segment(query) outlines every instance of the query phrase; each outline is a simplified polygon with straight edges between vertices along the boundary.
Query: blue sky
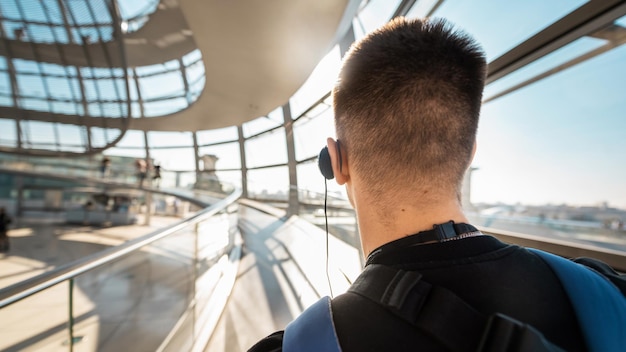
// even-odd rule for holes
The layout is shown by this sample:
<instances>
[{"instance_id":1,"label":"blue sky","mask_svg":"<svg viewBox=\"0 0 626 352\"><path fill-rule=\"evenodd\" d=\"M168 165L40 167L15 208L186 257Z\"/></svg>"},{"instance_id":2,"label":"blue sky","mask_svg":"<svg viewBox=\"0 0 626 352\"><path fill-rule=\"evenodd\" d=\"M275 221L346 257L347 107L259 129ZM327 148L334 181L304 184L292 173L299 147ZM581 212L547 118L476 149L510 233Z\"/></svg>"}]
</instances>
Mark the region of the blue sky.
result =
<instances>
[{"instance_id":1,"label":"blue sky","mask_svg":"<svg viewBox=\"0 0 626 352\"><path fill-rule=\"evenodd\" d=\"M474 165L482 169L474 173L474 200L532 203L549 203L592 204L606 201L615 206L626 207L626 139L624 135L626 131L626 100L622 98L626 87L626 72L623 65L626 60L626 47L622 46L504 97L484 105L478 137L478 150Z\"/></svg>"}]
</instances>

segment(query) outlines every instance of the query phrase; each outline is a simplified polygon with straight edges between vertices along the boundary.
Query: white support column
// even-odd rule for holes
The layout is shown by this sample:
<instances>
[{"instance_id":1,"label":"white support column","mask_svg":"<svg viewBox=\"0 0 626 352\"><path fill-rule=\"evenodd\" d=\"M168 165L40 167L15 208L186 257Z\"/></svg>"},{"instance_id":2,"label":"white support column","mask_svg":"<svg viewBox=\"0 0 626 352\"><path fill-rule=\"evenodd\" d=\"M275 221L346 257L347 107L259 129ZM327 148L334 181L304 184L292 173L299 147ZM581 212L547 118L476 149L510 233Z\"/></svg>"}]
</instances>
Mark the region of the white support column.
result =
<instances>
[{"instance_id":1,"label":"white support column","mask_svg":"<svg viewBox=\"0 0 626 352\"><path fill-rule=\"evenodd\" d=\"M295 153L295 148L293 132L293 120L291 114L290 105L288 101L282 108L283 112L285 134L286 138L287 153L288 159L287 163L289 175L289 190L287 216L296 215L299 213L298 184L297 179L297 163Z\"/></svg>"},{"instance_id":2,"label":"white support column","mask_svg":"<svg viewBox=\"0 0 626 352\"><path fill-rule=\"evenodd\" d=\"M245 140L242 125L237 125L238 134L239 148L240 152L241 172L242 194L242 198L248 198L247 171L247 166L245 152Z\"/></svg>"}]
</instances>

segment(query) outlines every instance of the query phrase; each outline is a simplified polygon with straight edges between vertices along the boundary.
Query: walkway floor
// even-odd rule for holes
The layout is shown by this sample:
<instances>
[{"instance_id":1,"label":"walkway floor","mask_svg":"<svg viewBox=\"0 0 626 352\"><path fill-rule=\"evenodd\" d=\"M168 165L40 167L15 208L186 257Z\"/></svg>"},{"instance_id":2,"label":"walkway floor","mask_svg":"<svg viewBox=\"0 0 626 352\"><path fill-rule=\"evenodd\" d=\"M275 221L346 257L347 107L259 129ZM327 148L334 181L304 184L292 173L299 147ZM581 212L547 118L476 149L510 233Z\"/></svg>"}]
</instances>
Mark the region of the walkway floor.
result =
<instances>
[{"instance_id":1,"label":"walkway floor","mask_svg":"<svg viewBox=\"0 0 626 352\"><path fill-rule=\"evenodd\" d=\"M76 326L74 351L124 351L129 339L135 339L140 335L148 350L153 350L172 327L186 306L186 298L189 292L185 275L170 275L178 268L184 269L184 265L179 263L173 258L160 254L157 261L153 253L147 251L139 255L127 257L115 263L114 267L90 272L79 277L74 284L73 307ZM26 221L16 224L10 232L11 248L9 252L0 254L0 287L5 287L93 253L148 233L180 220L179 218L152 216L150 226L141 225L106 227L74 226L44 221ZM69 294L68 282L64 282L48 290L15 303L0 310L0 351L68 351L69 336L67 327ZM155 319L155 312L170 314L170 319Z\"/></svg>"},{"instance_id":2,"label":"walkway floor","mask_svg":"<svg viewBox=\"0 0 626 352\"><path fill-rule=\"evenodd\" d=\"M284 329L287 323L320 297L331 293L330 284L335 295L344 291L349 285L348 279L358 276L361 264L358 250L331 236L329 240L330 262L330 276L325 271L326 235L320 228L297 217L287 218L271 215L242 205L239 210L239 226L244 242L237 278L230 297L205 350L213 352L245 351L255 342L276 330ZM193 294L192 271L188 254L191 235L166 237L165 242L115 263L112 267L83 274L75 281L73 302L75 322L74 337L77 342L73 351L125 351L132 345L134 350L155 351L188 305ZM10 231L12 252L0 256L0 287L6 286L167 225L178 219L153 216L151 226L126 226L103 228L52 225L41 222ZM67 329L69 290L68 283L62 283L42 294L37 294L0 310L0 351L68 351L69 334Z\"/></svg>"},{"instance_id":3,"label":"walkway floor","mask_svg":"<svg viewBox=\"0 0 626 352\"><path fill-rule=\"evenodd\" d=\"M296 217L287 219L275 217L251 208L243 207L240 210L240 228L244 241L244 246L238 274L231 296L204 352L220 352L245 351L262 338L277 330L283 330L289 322L322 296L331 295L329 280L332 285L332 292L335 296L345 291L349 285L345 278L355 278L362 268L358 250L331 236L329 249L330 253L330 274L328 278L325 269L325 233L316 226Z\"/></svg>"}]
</instances>

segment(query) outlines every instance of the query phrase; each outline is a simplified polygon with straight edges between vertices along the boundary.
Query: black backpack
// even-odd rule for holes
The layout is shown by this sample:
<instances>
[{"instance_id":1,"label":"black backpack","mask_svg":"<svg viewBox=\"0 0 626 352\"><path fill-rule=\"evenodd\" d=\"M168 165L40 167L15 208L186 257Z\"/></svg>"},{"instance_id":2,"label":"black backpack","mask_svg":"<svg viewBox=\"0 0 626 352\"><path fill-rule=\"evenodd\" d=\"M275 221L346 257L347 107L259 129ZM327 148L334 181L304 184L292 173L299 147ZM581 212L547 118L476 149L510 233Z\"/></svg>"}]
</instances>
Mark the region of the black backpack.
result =
<instances>
[{"instance_id":1,"label":"black backpack","mask_svg":"<svg viewBox=\"0 0 626 352\"><path fill-rule=\"evenodd\" d=\"M466 351L474 346L476 351L485 352L507 351L514 352L558 352L563 350L549 341L537 330L529 325L502 314L495 314L487 317L481 314L451 291L431 284L423 280L419 272L402 270L376 264L368 265L348 290L373 301L437 340L451 351ZM545 261L560 279L574 307L588 350L602 352L626 352L626 298L606 277L585 266L539 250L529 249ZM287 326L283 339L283 351L316 351L342 351L333 325L330 298L323 297ZM455 331L455 339L448 338L449 331Z\"/></svg>"}]
</instances>

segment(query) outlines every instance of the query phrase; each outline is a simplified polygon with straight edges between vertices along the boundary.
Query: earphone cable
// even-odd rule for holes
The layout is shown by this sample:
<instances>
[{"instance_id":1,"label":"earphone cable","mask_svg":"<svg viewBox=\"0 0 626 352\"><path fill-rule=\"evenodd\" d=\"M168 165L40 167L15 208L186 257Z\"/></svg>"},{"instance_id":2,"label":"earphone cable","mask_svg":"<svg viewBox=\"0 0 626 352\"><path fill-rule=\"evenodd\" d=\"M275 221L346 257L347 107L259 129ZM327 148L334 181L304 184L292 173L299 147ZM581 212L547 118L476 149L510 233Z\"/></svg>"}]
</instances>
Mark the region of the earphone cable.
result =
<instances>
[{"instance_id":1,"label":"earphone cable","mask_svg":"<svg viewBox=\"0 0 626 352\"><path fill-rule=\"evenodd\" d=\"M326 269L326 273L328 284L330 291L331 298L334 297L330 280L329 271L329 233L328 226L327 203L328 194L327 187L327 181L325 178L324 182L325 186L324 209L325 224L326 236L326 264L325 262Z\"/></svg>"}]
</instances>

